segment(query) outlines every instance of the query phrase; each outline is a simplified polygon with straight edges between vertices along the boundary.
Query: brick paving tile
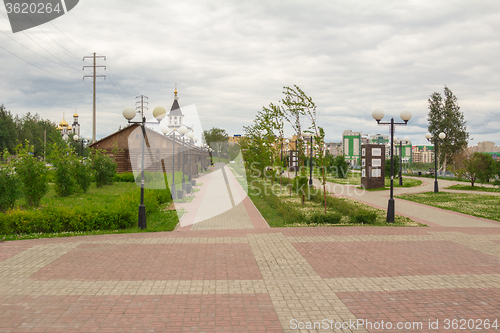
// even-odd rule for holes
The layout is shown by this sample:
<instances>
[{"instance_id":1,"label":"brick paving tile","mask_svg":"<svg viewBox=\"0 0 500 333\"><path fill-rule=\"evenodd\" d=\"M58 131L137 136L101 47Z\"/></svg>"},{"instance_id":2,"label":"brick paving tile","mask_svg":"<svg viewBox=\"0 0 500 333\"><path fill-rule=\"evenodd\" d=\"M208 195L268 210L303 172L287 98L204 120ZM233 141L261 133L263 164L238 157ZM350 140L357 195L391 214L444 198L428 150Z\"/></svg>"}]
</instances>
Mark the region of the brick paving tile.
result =
<instances>
[{"instance_id":1,"label":"brick paving tile","mask_svg":"<svg viewBox=\"0 0 500 333\"><path fill-rule=\"evenodd\" d=\"M212 332L216 331L239 332L282 332L269 296L265 294L247 295L151 296L17 296L6 298L0 295L0 332L33 332L37 331L48 332L62 331L87 332L91 331L104 332L108 330L112 332L133 332L137 330L144 332Z\"/></svg>"},{"instance_id":2,"label":"brick paving tile","mask_svg":"<svg viewBox=\"0 0 500 333\"><path fill-rule=\"evenodd\" d=\"M246 280L262 278L250 248L249 244L231 244L217 243L187 244L158 244L152 245L120 244L81 244L75 249L49 264L30 277L34 279L45 280L55 279L78 280L104 280L127 281L158 280L228 280L237 279Z\"/></svg>"},{"instance_id":3,"label":"brick paving tile","mask_svg":"<svg viewBox=\"0 0 500 333\"><path fill-rule=\"evenodd\" d=\"M307 243L294 243L296 248L321 276L326 278L339 277L386 276L397 276L443 274L500 274L500 259L468 248L462 245L447 241L396 242L367 242ZM334 263L331 265L324 265L325 262Z\"/></svg>"},{"instance_id":4,"label":"brick paving tile","mask_svg":"<svg viewBox=\"0 0 500 333\"><path fill-rule=\"evenodd\" d=\"M396 331L413 332L500 332L500 289L464 289L452 290L431 290L376 292L359 292L347 293L343 292L337 293L339 297L359 319L365 320L365 325L370 332L377 332L388 331L388 321L395 329L397 324L410 326ZM497 322L498 327L486 329L484 325L487 319L490 324ZM385 329L382 329L382 320L386 323ZM371 321L371 326L366 323ZM433 326L429 327L432 322Z\"/></svg>"}]
</instances>

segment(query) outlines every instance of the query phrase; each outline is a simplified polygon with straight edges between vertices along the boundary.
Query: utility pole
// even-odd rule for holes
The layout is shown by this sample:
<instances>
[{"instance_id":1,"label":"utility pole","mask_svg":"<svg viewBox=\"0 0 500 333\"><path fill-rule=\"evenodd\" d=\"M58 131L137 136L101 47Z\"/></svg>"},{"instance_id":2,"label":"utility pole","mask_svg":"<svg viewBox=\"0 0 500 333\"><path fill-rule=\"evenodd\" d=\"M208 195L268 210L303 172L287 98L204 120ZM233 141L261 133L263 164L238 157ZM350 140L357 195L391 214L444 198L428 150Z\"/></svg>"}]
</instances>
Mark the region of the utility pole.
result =
<instances>
[{"instance_id":1,"label":"utility pole","mask_svg":"<svg viewBox=\"0 0 500 333\"><path fill-rule=\"evenodd\" d=\"M106 78L106 75L96 75L96 68L99 67L104 67L105 70L107 66L97 66L96 63L96 58L104 58L104 60L106 60L106 56L96 56L96 53L93 53L93 56L86 56L82 59L84 60L87 58L92 58L93 60L93 65L91 66L83 66L82 70L89 67L93 68L93 75L84 75L83 80L87 77L92 77L93 79L93 129L92 142L96 142L96 78L98 77L102 77Z\"/></svg>"},{"instance_id":2,"label":"utility pole","mask_svg":"<svg viewBox=\"0 0 500 333\"><path fill-rule=\"evenodd\" d=\"M144 107L147 111L148 110L148 106L144 106L144 104L150 104L144 99L148 99L148 97L143 95L136 96L136 98L139 101L136 101L136 107L137 113L141 112L141 120L144 116L143 117Z\"/></svg>"}]
</instances>

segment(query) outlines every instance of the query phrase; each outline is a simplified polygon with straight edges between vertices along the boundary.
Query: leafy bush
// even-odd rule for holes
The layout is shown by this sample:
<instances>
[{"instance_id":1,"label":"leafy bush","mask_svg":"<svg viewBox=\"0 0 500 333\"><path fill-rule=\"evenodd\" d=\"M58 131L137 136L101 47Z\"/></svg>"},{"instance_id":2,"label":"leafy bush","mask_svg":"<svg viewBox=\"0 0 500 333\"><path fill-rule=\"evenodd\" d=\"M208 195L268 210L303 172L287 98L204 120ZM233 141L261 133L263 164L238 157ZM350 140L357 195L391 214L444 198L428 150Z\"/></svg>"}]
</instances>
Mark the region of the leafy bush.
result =
<instances>
[{"instance_id":1,"label":"leafy bush","mask_svg":"<svg viewBox=\"0 0 500 333\"><path fill-rule=\"evenodd\" d=\"M77 186L74 175L74 164L76 160L75 154L72 148L67 146L59 146L54 144L52 148L52 152L50 155L49 160L54 167L54 179L56 193L60 196L65 197L75 193Z\"/></svg>"},{"instance_id":2,"label":"leafy bush","mask_svg":"<svg viewBox=\"0 0 500 333\"><path fill-rule=\"evenodd\" d=\"M370 224L375 222L377 216L375 212L364 209L357 206L348 202L342 198L338 198L327 195L326 200L327 204L327 208L334 211L342 216L349 216L350 220L355 223L361 223L361 222ZM312 194L310 199L322 204L324 202L324 198L322 194L318 193L319 194Z\"/></svg>"},{"instance_id":3,"label":"leafy bush","mask_svg":"<svg viewBox=\"0 0 500 333\"><path fill-rule=\"evenodd\" d=\"M0 194L1 192L0 201L0 212L3 212L14 207L15 201L19 198L21 194L20 189L21 184L19 179L13 171L11 167L7 166L8 167L0 168Z\"/></svg>"},{"instance_id":4,"label":"leafy bush","mask_svg":"<svg viewBox=\"0 0 500 333\"><path fill-rule=\"evenodd\" d=\"M22 184L22 193L27 203L31 206L39 206L41 199L48 191L48 180L47 169L42 161L38 161L34 155L34 147L30 145L27 140L25 146L19 145L17 147L17 158L13 161L15 170Z\"/></svg>"},{"instance_id":5,"label":"leafy bush","mask_svg":"<svg viewBox=\"0 0 500 333\"><path fill-rule=\"evenodd\" d=\"M73 167L74 165L73 172L77 185L84 193L86 193L92 181L93 177L93 171L89 162L82 159L78 159L74 161Z\"/></svg>"},{"instance_id":6,"label":"leafy bush","mask_svg":"<svg viewBox=\"0 0 500 333\"><path fill-rule=\"evenodd\" d=\"M342 218L342 214L335 212L336 213L329 212L325 214L326 213L315 212L309 219L309 223L324 224L336 224L340 222Z\"/></svg>"},{"instance_id":7,"label":"leafy bush","mask_svg":"<svg viewBox=\"0 0 500 333\"><path fill-rule=\"evenodd\" d=\"M354 211L352 215L350 217L353 222L360 223L364 223L371 224L375 222L377 217L376 213L371 211L363 210L359 209L355 211Z\"/></svg>"},{"instance_id":8,"label":"leafy bush","mask_svg":"<svg viewBox=\"0 0 500 333\"><path fill-rule=\"evenodd\" d=\"M113 181L116 182L135 182L134 174L131 172L123 172L125 173L118 174L118 173L113 176Z\"/></svg>"},{"instance_id":9,"label":"leafy bush","mask_svg":"<svg viewBox=\"0 0 500 333\"><path fill-rule=\"evenodd\" d=\"M95 176L96 187L101 187L104 185L111 185L113 181L113 177L116 173L116 162L112 158L107 155L103 153L103 151L98 149L94 149L91 153L91 157L90 157L92 169L94 170Z\"/></svg>"},{"instance_id":10,"label":"leafy bush","mask_svg":"<svg viewBox=\"0 0 500 333\"><path fill-rule=\"evenodd\" d=\"M394 156L393 160L394 160L393 172L395 177L399 175L399 158L398 156ZM385 175L386 177L390 177L391 175L391 168L390 170L391 163L391 159L389 158L388 157L385 161Z\"/></svg>"},{"instance_id":11,"label":"leafy bush","mask_svg":"<svg viewBox=\"0 0 500 333\"><path fill-rule=\"evenodd\" d=\"M98 205L90 204L68 208L60 206L51 206L38 210L12 210L0 215L0 225L4 225L4 234L35 233L51 233L67 231L113 230L131 227L134 223L137 223L137 216L131 206L123 205L118 202L112 205Z\"/></svg>"},{"instance_id":12,"label":"leafy bush","mask_svg":"<svg viewBox=\"0 0 500 333\"><path fill-rule=\"evenodd\" d=\"M331 163L327 168L328 174L335 178L347 178L349 173L349 163L345 160L345 156L344 155L340 155L333 158L328 158L331 159L330 163Z\"/></svg>"},{"instance_id":13,"label":"leafy bush","mask_svg":"<svg viewBox=\"0 0 500 333\"><path fill-rule=\"evenodd\" d=\"M300 174L296 176L293 180L292 184L292 188L297 194L302 195L302 204L304 204L306 194L309 194L309 188L308 184L309 180L306 174L306 170L301 170Z\"/></svg>"}]
</instances>

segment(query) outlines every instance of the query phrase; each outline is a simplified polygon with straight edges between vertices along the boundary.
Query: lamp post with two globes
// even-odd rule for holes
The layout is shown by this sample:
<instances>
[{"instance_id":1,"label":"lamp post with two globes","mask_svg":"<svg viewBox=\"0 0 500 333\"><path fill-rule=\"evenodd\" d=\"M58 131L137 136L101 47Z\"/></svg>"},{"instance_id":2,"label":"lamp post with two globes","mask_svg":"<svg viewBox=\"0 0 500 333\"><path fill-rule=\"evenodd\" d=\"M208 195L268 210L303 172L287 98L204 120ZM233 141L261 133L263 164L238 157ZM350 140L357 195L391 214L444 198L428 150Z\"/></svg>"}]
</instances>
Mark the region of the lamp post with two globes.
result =
<instances>
[{"instance_id":1,"label":"lamp post with two globes","mask_svg":"<svg viewBox=\"0 0 500 333\"><path fill-rule=\"evenodd\" d=\"M186 190L185 185L185 135L188 131L187 127L183 125L179 128L179 132L180 132L182 136L182 140L183 144L182 148L182 189L185 190Z\"/></svg>"},{"instance_id":2,"label":"lamp post with two globes","mask_svg":"<svg viewBox=\"0 0 500 333\"><path fill-rule=\"evenodd\" d=\"M390 223L394 223L395 219L395 210L393 194L393 190L394 168L394 160L393 156L394 148L394 133L395 125L406 125L412 116L411 112L406 110L401 112L400 116L404 123L396 123L392 117L390 122L380 122L384 116L384 111L380 109L377 109L373 111L372 115L379 125L389 125L390 127L391 141L390 146L391 151L390 153L391 159L391 163L390 190L390 198L388 202L388 206L386 222Z\"/></svg>"},{"instance_id":3,"label":"lamp post with two globes","mask_svg":"<svg viewBox=\"0 0 500 333\"><path fill-rule=\"evenodd\" d=\"M434 153L435 167L434 174L435 172L434 192L434 193L438 193L439 192L438 188L437 171L437 161L438 157L437 150L437 138L433 138L433 135L430 133L426 133L425 136L428 141L433 142L434 142ZM443 132L441 132L438 136L441 140L445 139L447 135Z\"/></svg>"},{"instance_id":4,"label":"lamp post with two globes","mask_svg":"<svg viewBox=\"0 0 500 333\"><path fill-rule=\"evenodd\" d=\"M145 124L148 123L159 124L166 115L166 109L160 106L156 107L153 111L153 115L158 122L147 122L145 117L143 115L141 121L135 122L131 120L136 116L136 111L134 107L129 106L124 109L122 113L125 118L127 119L129 124L141 124L142 134L143 134L142 141L142 148L141 171L141 202L139 206L138 223L138 227L142 229L146 229L146 212L144 202L144 178L145 140L146 135L145 130Z\"/></svg>"},{"instance_id":5,"label":"lamp post with two globes","mask_svg":"<svg viewBox=\"0 0 500 333\"><path fill-rule=\"evenodd\" d=\"M172 138L172 159L173 157L172 166L172 177L171 192L172 200L176 200L177 198L177 194L175 184L175 139L176 135L175 133L176 131L175 126L171 134ZM170 129L167 125L163 125L161 129L162 133L166 136Z\"/></svg>"},{"instance_id":6,"label":"lamp post with two globes","mask_svg":"<svg viewBox=\"0 0 500 333\"><path fill-rule=\"evenodd\" d=\"M189 139L189 142L188 142L191 147L188 156L188 181L191 182L192 180L192 160L191 156L192 154L191 150L196 146L194 145L198 140L198 138L194 136L194 134L192 131L187 134L187 135ZM191 139L194 142L192 143L191 144Z\"/></svg>"},{"instance_id":7,"label":"lamp post with two globes","mask_svg":"<svg viewBox=\"0 0 500 333\"><path fill-rule=\"evenodd\" d=\"M83 159L84 151L84 143L88 143L87 144L90 142L91 138L90 136L86 136L84 139L82 136L81 141L81 155ZM78 135L75 134L73 137L74 142L75 141L78 141L80 139Z\"/></svg>"},{"instance_id":8,"label":"lamp post with two globes","mask_svg":"<svg viewBox=\"0 0 500 333\"><path fill-rule=\"evenodd\" d=\"M404 140L400 140L399 158L399 186L403 186L402 171L402 141ZM409 140L409 137L406 137L404 138L405 144L408 144Z\"/></svg>"}]
</instances>

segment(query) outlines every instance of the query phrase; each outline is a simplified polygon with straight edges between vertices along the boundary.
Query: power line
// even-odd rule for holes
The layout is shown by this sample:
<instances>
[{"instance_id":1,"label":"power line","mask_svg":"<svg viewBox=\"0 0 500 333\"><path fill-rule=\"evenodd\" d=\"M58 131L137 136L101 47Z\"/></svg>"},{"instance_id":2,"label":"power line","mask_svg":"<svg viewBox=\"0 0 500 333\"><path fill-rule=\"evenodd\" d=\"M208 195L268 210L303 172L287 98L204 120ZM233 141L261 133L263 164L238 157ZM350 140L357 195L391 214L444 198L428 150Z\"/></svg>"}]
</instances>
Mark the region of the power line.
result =
<instances>
[{"instance_id":1,"label":"power line","mask_svg":"<svg viewBox=\"0 0 500 333\"><path fill-rule=\"evenodd\" d=\"M121 102L112 90L106 79L105 82L105 83L108 90L123 107L125 107L125 105L123 105L122 100Z\"/></svg>"},{"instance_id":2,"label":"power line","mask_svg":"<svg viewBox=\"0 0 500 333\"><path fill-rule=\"evenodd\" d=\"M53 57L58 60L67 67L73 70L78 71L77 69L71 66L62 60L46 49L31 37L27 34L24 32L22 32L23 34L36 44L41 48L48 53ZM8 18L8 16L2 12L0 12L1 14L7 18Z\"/></svg>"},{"instance_id":3,"label":"power line","mask_svg":"<svg viewBox=\"0 0 500 333\"><path fill-rule=\"evenodd\" d=\"M44 69L36 65L35 65L28 61L13 53L2 46L0 44L0 48L4 49L4 50L21 60L30 65L39 69L52 75L58 76L62 78L71 80L75 80L74 78L70 78L54 73Z\"/></svg>"},{"instance_id":4,"label":"power line","mask_svg":"<svg viewBox=\"0 0 500 333\"><path fill-rule=\"evenodd\" d=\"M110 73L111 77L114 78L117 83L122 90L124 91L127 96L133 96L125 90L121 85L112 72L108 64L106 63L108 62L105 62L108 67L107 68L107 69Z\"/></svg>"},{"instance_id":5,"label":"power line","mask_svg":"<svg viewBox=\"0 0 500 333\"><path fill-rule=\"evenodd\" d=\"M99 98L99 93L96 97L97 101L106 109L109 110L113 110ZM90 93L92 93L92 89L90 87L87 83L88 82L84 81L85 84ZM107 100L106 101L107 103Z\"/></svg>"},{"instance_id":6,"label":"power line","mask_svg":"<svg viewBox=\"0 0 500 333\"><path fill-rule=\"evenodd\" d=\"M15 39L10 36L4 32L2 31L0 31L1 32L6 36L26 49L35 54L39 56L48 61L60 66L62 66L61 64L54 61L40 54L29 48ZM67 67L65 66L64 66L62 67Z\"/></svg>"}]
</instances>

